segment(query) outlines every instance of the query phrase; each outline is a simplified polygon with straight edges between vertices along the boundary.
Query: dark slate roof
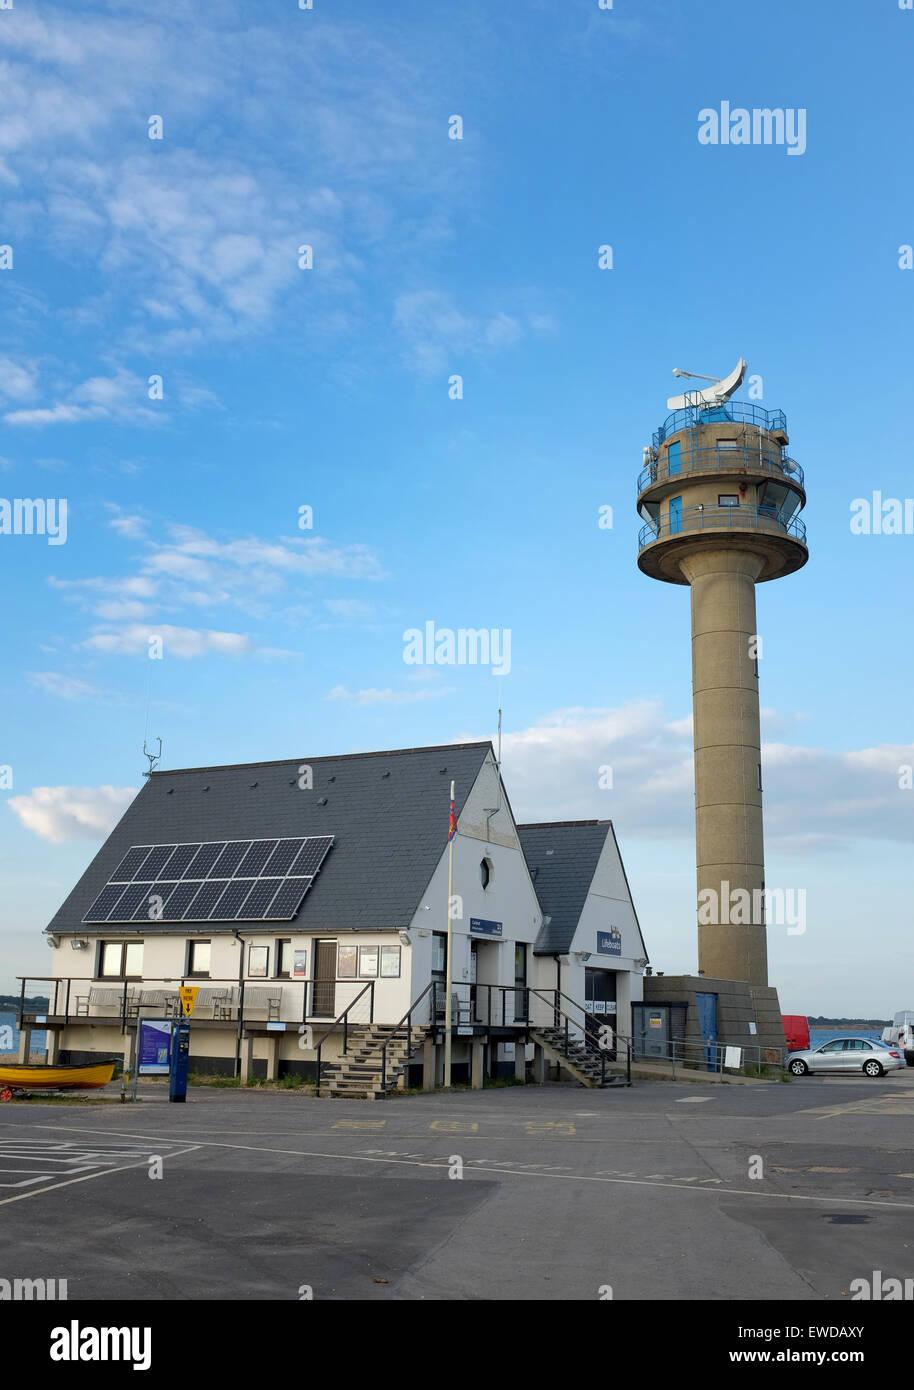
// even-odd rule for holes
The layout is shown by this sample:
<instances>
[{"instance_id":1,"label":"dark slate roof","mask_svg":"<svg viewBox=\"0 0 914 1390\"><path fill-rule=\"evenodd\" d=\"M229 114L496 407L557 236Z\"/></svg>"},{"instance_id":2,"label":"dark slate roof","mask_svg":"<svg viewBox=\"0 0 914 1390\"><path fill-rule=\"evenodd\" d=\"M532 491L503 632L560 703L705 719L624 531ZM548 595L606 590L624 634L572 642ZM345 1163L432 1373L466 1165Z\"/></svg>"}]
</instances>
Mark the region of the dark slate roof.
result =
<instances>
[{"instance_id":1,"label":"dark slate roof","mask_svg":"<svg viewBox=\"0 0 914 1390\"><path fill-rule=\"evenodd\" d=\"M453 778L458 817L491 746L487 741L465 744L274 762L154 772L48 926L50 932L86 934L82 918L131 845L332 834L336 839L293 924L298 930L337 931L349 928L406 928L414 915L447 842L449 786ZM179 924L142 922L144 935L182 930ZM297 782L302 765L312 767L313 790L301 790ZM268 929L274 933L292 924L273 922ZM236 924L246 932L256 929L253 923ZM124 930L112 923L109 932Z\"/></svg>"},{"instance_id":2,"label":"dark slate roof","mask_svg":"<svg viewBox=\"0 0 914 1390\"><path fill-rule=\"evenodd\" d=\"M543 923L534 946L534 955L566 954L569 950L611 825L610 821L571 821L564 822L518 825L517 830L541 909L551 920Z\"/></svg>"}]
</instances>

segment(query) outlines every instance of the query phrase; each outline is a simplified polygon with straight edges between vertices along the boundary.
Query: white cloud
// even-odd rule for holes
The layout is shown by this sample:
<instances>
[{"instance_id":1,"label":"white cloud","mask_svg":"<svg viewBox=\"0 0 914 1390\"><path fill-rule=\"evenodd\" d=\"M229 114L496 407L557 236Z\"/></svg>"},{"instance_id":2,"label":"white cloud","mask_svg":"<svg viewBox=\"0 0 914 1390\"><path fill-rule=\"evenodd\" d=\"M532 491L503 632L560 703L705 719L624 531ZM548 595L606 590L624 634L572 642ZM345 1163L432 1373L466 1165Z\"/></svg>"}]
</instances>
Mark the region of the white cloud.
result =
<instances>
[{"instance_id":1,"label":"white cloud","mask_svg":"<svg viewBox=\"0 0 914 1390\"><path fill-rule=\"evenodd\" d=\"M98 689L85 681L56 672L34 672L27 675L32 684L50 694L69 700L74 700L101 693Z\"/></svg>"},{"instance_id":2,"label":"white cloud","mask_svg":"<svg viewBox=\"0 0 914 1390\"><path fill-rule=\"evenodd\" d=\"M151 425L161 423L162 415L149 407L148 381L119 367L111 377L97 376L87 379L67 392L66 399L50 406L7 411L3 418L7 424L23 426L42 426L54 424L80 423L92 419L106 419Z\"/></svg>"},{"instance_id":3,"label":"white cloud","mask_svg":"<svg viewBox=\"0 0 914 1390\"><path fill-rule=\"evenodd\" d=\"M541 331L542 317L524 314L512 316L499 309L491 313L473 314L459 310L450 294L439 290L428 289L400 294L394 302L393 322L403 341L404 355L409 365L423 372L438 372L447 369L459 371L461 355L498 350L515 345L530 332Z\"/></svg>"},{"instance_id":4,"label":"white cloud","mask_svg":"<svg viewBox=\"0 0 914 1390\"><path fill-rule=\"evenodd\" d=\"M628 839L692 838L694 834L694 777L690 719L665 720L658 701L645 700L614 709L562 709L515 733L503 734L503 768L515 812L521 820L611 818ZM846 752L762 742L762 756L766 841L776 841L780 854L825 849L840 853L856 837L900 842L914 840L914 791L899 786L903 768L914 766L914 745L892 745ZM601 768L612 768L612 789L600 788Z\"/></svg>"},{"instance_id":5,"label":"white cloud","mask_svg":"<svg viewBox=\"0 0 914 1390\"><path fill-rule=\"evenodd\" d=\"M110 832L136 795L137 788L106 786L96 787L36 787L30 793L9 798L8 804L19 818L24 827L45 839L57 843L77 838L99 839Z\"/></svg>"},{"instance_id":6,"label":"white cloud","mask_svg":"<svg viewBox=\"0 0 914 1390\"><path fill-rule=\"evenodd\" d=\"M86 649L111 654L131 654L148 652L152 639L161 639L165 656L172 654L182 658L191 658L209 654L240 656L254 652L256 648L250 637L244 634L204 629L195 629L165 624L128 624L118 628L97 632L82 643Z\"/></svg>"},{"instance_id":7,"label":"white cloud","mask_svg":"<svg viewBox=\"0 0 914 1390\"><path fill-rule=\"evenodd\" d=\"M448 693L447 688L430 689L424 688L407 691L395 691L390 688L369 688L356 691L351 691L343 685L337 685L327 692L325 699L352 703L361 706L384 704L401 704L438 698Z\"/></svg>"}]
</instances>

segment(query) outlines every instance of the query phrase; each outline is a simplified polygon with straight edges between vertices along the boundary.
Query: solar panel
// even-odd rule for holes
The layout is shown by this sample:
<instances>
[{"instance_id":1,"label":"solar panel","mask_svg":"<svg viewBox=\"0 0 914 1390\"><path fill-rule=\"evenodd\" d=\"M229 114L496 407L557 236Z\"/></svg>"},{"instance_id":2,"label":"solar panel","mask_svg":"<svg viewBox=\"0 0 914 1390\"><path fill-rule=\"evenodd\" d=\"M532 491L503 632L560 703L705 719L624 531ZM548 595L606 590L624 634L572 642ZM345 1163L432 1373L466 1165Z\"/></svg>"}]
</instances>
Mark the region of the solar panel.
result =
<instances>
[{"instance_id":1,"label":"solar panel","mask_svg":"<svg viewBox=\"0 0 914 1390\"><path fill-rule=\"evenodd\" d=\"M115 873L111 877L111 882L128 882L133 878L134 874L148 855L152 846L146 846L132 847L125 856Z\"/></svg>"},{"instance_id":2,"label":"solar panel","mask_svg":"<svg viewBox=\"0 0 914 1390\"><path fill-rule=\"evenodd\" d=\"M180 880L200 846L199 843L177 846L159 874L161 878L167 880Z\"/></svg>"},{"instance_id":3,"label":"solar panel","mask_svg":"<svg viewBox=\"0 0 914 1390\"><path fill-rule=\"evenodd\" d=\"M264 875L286 875L298 851L304 843L304 839L288 839L279 841L269 858L262 871Z\"/></svg>"},{"instance_id":4,"label":"solar panel","mask_svg":"<svg viewBox=\"0 0 914 1390\"><path fill-rule=\"evenodd\" d=\"M248 849L251 841L237 841L227 843L213 864L208 873L209 878L230 878Z\"/></svg>"},{"instance_id":5,"label":"solar panel","mask_svg":"<svg viewBox=\"0 0 914 1390\"><path fill-rule=\"evenodd\" d=\"M268 921L293 919L334 841L333 836L296 837L178 844L134 846L125 854L113 878L105 885L82 920L86 922L121 922L149 920L153 922L204 921Z\"/></svg>"},{"instance_id":6,"label":"solar panel","mask_svg":"<svg viewBox=\"0 0 914 1390\"><path fill-rule=\"evenodd\" d=\"M209 880L203 883L185 912L182 920L188 921L197 920L208 920L211 910L224 890L226 885L224 881L218 880Z\"/></svg>"},{"instance_id":7,"label":"solar panel","mask_svg":"<svg viewBox=\"0 0 914 1390\"><path fill-rule=\"evenodd\" d=\"M235 879L228 883L209 914L212 919L221 920L234 919L239 909L242 905L254 883L254 879Z\"/></svg>"},{"instance_id":8,"label":"solar panel","mask_svg":"<svg viewBox=\"0 0 914 1390\"><path fill-rule=\"evenodd\" d=\"M124 889L116 905L105 920L112 921L130 921L136 908L152 887L152 883L132 883Z\"/></svg>"},{"instance_id":9,"label":"solar panel","mask_svg":"<svg viewBox=\"0 0 914 1390\"><path fill-rule=\"evenodd\" d=\"M141 876L144 881L155 880L175 849L174 845L153 847L135 874L134 880Z\"/></svg>"},{"instance_id":10,"label":"solar panel","mask_svg":"<svg viewBox=\"0 0 914 1390\"><path fill-rule=\"evenodd\" d=\"M193 880L184 880L175 887L169 897L161 921L177 921L181 920L186 909L195 896L201 885L199 881Z\"/></svg>"},{"instance_id":11,"label":"solar panel","mask_svg":"<svg viewBox=\"0 0 914 1390\"><path fill-rule=\"evenodd\" d=\"M286 878L264 915L264 920L288 920L295 916L312 882L309 876L299 878Z\"/></svg>"},{"instance_id":12,"label":"solar panel","mask_svg":"<svg viewBox=\"0 0 914 1390\"><path fill-rule=\"evenodd\" d=\"M314 837L306 840L289 871L289 875L313 875L317 872L333 841L333 837Z\"/></svg>"},{"instance_id":13,"label":"solar panel","mask_svg":"<svg viewBox=\"0 0 914 1390\"><path fill-rule=\"evenodd\" d=\"M277 843L277 840L260 840L252 843L238 869L238 876L252 876L260 874Z\"/></svg>"},{"instance_id":14,"label":"solar panel","mask_svg":"<svg viewBox=\"0 0 914 1390\"><path fill-rule=\"evenodd\" d=\"M125 885L121 883L106 885L84 917L84 922L98 922L105 921L109 913L124 891Z\"/></svg>"},{"instance_id":15,"label":"solar panel","mask_svg":"<svg viewBox=\"0 0 914 1390\"><path fill-rule=\"evenodd\" d=\"M262 878L256 881L236 914L236 918L261 919L265 916L267 909L283 880L279 878Z\"/></svg>"},{"instance_id":16,"label":"solar panel","mask_svg":"<svg viewBox=\"0 0 914 1390\"><path fill-rule=\"evenodd\" d=\"M157 882L148 886L149 891L141 900L133 915L133 921L144 920L156 921L164 919L166 903L177 887L174 883Z\"/></svg>"},{"instance_id":17,"label":"solar panel","mask_svg":"<svg viewBox=\"0 0 914 1390\"><path fill-rule=\"evenodd\" d=\"M204 878L224 847L224 842L206 843L202 844L184 874L184 878Z\"/></svg>"}]
</instances>

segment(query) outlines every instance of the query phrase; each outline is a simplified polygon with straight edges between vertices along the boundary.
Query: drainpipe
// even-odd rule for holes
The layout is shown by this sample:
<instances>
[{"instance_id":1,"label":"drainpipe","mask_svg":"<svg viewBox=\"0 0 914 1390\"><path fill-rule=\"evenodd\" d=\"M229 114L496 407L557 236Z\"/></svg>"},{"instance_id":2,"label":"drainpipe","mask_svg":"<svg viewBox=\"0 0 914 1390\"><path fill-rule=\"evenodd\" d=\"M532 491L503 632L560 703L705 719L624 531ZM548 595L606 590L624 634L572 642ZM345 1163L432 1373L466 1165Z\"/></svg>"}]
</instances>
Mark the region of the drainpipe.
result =
<instances>
[{"instance_id":1,"label":"drainpipe","mask_svg":"<svg viewBox=\"0 0 914 1390\"><path fill-rule=\"evenodd\" d=\"M239 1018L236 1033L236 1044L234 1074L236 1078L240 1078L241 1066L241 1027L242 1023L241 1010L241 988L243 981L244 957L244 940L239 931L234 929L232 933L239 945L239 970L238 974L239 988Z\"/></svg>"}]
</instances>

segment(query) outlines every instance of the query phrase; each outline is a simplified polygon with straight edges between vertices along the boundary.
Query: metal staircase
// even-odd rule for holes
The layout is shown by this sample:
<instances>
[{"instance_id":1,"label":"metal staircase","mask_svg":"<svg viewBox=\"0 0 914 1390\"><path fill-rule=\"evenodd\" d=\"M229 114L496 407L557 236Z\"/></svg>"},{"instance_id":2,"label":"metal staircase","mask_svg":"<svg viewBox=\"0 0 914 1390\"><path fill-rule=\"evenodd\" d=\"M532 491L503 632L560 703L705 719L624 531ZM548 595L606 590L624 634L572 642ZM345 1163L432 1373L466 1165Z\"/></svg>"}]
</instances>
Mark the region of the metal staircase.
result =
<instances>
[{"instance_id":1,"label":"metal staircase","mask_svg":"<svg viewBox=\"0 0 914 1390\"><path fill-rule=\"evenodd\" d=\"M590 1088L605 1088L631 1085L631 1039L614 1032L612 1049L605 1047L600 1029L594 1027L591 1017L582 1006L560 991L541 991L534 989L529 992L536 997L539 1005L547 1004L550 1018L546 1024L533 1024L530 1030L530 1040L542 1047L547 1057L569 1073L580 1085ZM620 1050L624 1051L625 1074L610 1068L622 1066L618 1056ZM574 1018L569 1012L569 1008L575 1011Z\"/></svg>"}]
</instances>

